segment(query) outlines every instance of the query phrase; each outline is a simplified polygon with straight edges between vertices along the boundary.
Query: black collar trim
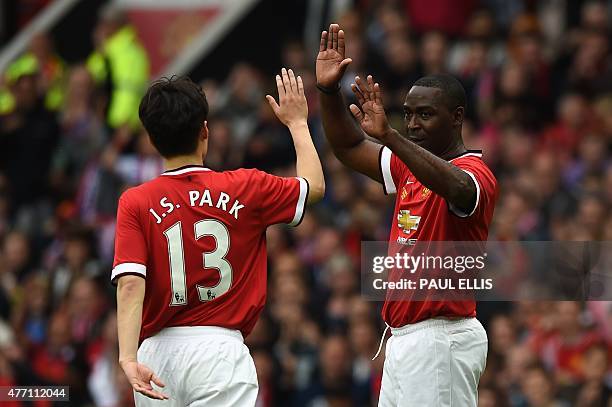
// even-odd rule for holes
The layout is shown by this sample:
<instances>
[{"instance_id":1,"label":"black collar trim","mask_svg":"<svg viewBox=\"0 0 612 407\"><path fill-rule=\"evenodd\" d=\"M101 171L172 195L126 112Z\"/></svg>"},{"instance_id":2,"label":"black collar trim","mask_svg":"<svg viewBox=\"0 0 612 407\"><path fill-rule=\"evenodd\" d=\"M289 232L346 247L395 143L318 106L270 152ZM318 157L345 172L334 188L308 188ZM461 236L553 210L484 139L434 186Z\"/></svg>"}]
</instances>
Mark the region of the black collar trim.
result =
<instances>
[{"instance_id":1,"label":"black collar trim","mask_svg":"<svg viewBox=\"0 0 612 407\"><path fill-rule=\"evenodd\" d=\"M483 153L482 150L468 150L464 152L455 156L448 158L447 157L447 161L450 161L461 157L470 154L477 154L481 156L482 156Z\"/></svg>"}]
</instances>

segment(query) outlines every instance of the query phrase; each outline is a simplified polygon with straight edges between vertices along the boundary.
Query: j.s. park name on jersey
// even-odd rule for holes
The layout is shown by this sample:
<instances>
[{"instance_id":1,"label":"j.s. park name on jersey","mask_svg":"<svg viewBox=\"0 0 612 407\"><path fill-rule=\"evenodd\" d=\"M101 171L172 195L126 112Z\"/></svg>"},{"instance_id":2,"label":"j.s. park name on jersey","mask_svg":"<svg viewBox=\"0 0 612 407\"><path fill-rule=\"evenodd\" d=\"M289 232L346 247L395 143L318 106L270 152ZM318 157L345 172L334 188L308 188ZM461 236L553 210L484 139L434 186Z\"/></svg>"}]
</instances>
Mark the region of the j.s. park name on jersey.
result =
<instances>
[{"instance_id":1,"label":"j.s. park name on jersey","mask_svg":"<svg viewBox=\"0 0 612 407\"><path fill-rule=\"evenodd\" d=\"M218 197L215 192L214 196L207 188L202 191L196 190L189 190L187 200L191 207L201 207L206 205L220 209L235 217L237 221L239 218L239 211L246 206L241 204L238 199L233 199L231 196L224 192L219 192ZM150 208L149 211L154 218L157 224L161 223L165 217L176 209L181 208L180 204L171 203L167 197L162 197L159 202L161 208Z\"/></svg>"}]
</instances>

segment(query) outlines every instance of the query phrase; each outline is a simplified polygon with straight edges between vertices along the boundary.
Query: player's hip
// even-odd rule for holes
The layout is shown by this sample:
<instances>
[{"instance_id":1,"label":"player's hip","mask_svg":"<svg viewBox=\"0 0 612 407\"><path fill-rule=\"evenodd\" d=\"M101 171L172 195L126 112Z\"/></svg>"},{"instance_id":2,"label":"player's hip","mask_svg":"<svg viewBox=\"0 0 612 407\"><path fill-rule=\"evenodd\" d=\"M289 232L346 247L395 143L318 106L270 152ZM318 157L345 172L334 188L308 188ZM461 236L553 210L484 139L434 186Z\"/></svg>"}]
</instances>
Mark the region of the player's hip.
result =
<instances>
[{"instance_id":1,"label":"player's hip","mask_svg":"<svg viewBox=\"0 0 612 407\"><path fill-rule=\"evenodd\" d=\"M230 329L216 326L179 326L175 327L168 327L163 329L149 338L145 339L145 341L150 339L155 341L164 340L168 341L175 340L190 340L194 338L207 338L212 340L216 337L225 338L232 338L241 342L244 342L243 336L239 330Z\"/></svg>"},{"instance_id":2,"label":"player's hip","mask_svg":"<svg viewBox=\"0 0 612 407\"><path fill-rule=\"evenodd\" d=\"M488 346L488 340L486 332L481 323L475 318L448 319L444 318L434 318L397 328L391 328L392 335L388 344L387 356L403 363L409 362L414 366L433 364L443 355L460 362L465 358L469 359L474 368L480 370L484 368Z\"/></svg>"},{"instance_id":3,"label":"player's hip","mask_svg":"<svg viewBox=\"0 0 612 407\"><path fill-rule=\"evenodd\" d=\"M171 394L184 405L190 405L196 401L208 406L225 405L217 403L218 399L229 400L233 397L242 400L235 405L254 405L253 393L257 395L257 378L253 360L240 332L235 330L211 326L167 327L155 335L144 340L138 351L138 360L153 369L166 384L166 391Z\"/></svg>"},{"instance_id":4,"label":"player's hip","mask_svg":"<svg viewBox=\"0 0 612 407\"><path fill-rule=\"evenodd\" d=\"M231 361L240 358L248 350L244 344L243 336L240 331L214 326L183 326L164 328L156 334L144 340L138 350L138 357L152 359L170 359L174 362L180 360L189 365L202 362L213 363L220 358Z\"/></svg>"},{"instance_id":5,"label":"player's hip","mask_svg":"<svg viewBox=\"0 0 612 407\"><path fill-rule=\"evenodd\" d=\"M477 406L477 388L480 377L485 369L488 344L486 332L477 318L465 318L453 320L442 318L433 318L398 328L392 328L392 335L387 344L383 383L380 406L420 406L424 405L438 407Z\"/></svg>"},{"instance_id":6,"label":"player's hip","mask_svg":"<svg viewBox=\"0 0 612 407\"><path fill-rule=\"evenodd\" d=\"M486 339L486 331L478 319L474 317L436 317L423 320L415 323L409 324L399 327L391 327L391 333L395 336L399 337L403 336L418 335L420 331L432 330L436 330L450 334L454 334L468 331L480 334Z\"/></svg>"}]
</instances>

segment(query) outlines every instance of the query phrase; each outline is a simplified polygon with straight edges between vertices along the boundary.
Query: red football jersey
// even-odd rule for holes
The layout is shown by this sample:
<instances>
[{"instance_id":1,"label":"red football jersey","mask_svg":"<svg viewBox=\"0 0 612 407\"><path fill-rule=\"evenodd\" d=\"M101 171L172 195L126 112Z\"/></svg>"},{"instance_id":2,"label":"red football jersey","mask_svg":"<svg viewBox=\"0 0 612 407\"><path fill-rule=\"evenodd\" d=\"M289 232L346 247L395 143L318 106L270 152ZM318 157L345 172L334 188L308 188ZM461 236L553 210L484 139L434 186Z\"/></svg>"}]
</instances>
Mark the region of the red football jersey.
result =
<instances>
[{"instance_id":1,"label":"red football jersey","mask_svg":"<svg viewBox=\"0 0 612 407\"><path fill-rule=\"evenodd\" d=\"M477 192L475 206L470 213L463 213L447 203L445 199L428 189L419 182L404 163L388 147L383 147L379 156L385 194L397 194L393 221L390 234L390 243L395 247L415 241L486 241L498 193L496 179L490 170L482 160L480 151L469 151L449 161L467 173L475 183ZM476 305L474 300L462 301L393 301L386 299L381 316L392 327L398 327L435 317L471 317L476 315Z\"/></svg>"},{"instance_id":2,"label":"red football jersey","mask_svg":"<svg viewBox=\"0 0 612 407\"><path fill-rule=\"evenodd\" d=\"M252 329L265 303L267 278L266 227L278 223L299 224L303 215L308 192L308 185L305 179L277 177L258 170L242 169L234 171L216 172L200 166L188 166L166 172L154 179L124 192L119 201L115 246L115 256L111 279L114 284L120 275L135 274L146 278L146 290L143 308L141 340L153 335L165 327L180 326L216 326L240 330L245 337Z\"/></svg>"}]
</instances>

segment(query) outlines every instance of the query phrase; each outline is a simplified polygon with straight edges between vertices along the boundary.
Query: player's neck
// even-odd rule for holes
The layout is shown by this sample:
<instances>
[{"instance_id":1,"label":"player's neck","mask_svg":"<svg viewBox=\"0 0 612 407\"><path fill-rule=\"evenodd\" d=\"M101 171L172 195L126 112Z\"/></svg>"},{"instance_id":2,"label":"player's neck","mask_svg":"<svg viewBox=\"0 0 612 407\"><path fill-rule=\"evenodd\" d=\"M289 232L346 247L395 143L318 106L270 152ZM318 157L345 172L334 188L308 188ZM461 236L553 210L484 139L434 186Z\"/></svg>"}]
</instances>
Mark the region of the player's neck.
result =
<instances>
[{"instance_id":1,"label":"player's neck","mask_svg":"<svg viewBox=\"0 0 612 407\"><path fill-rule=\"evenodd\" d=\"M195 154L193 155L185 155L164 159L164 166L165 170L170 170L186 166L194 165L199 166L204 165L202 156Z\"/></svg>"},{"instance_id":2,"label":"player's neck","mask_svg":"<svg viewBox=\"0 0 612 407\"><path fill-rule=\"evenodd\" d=\"M467 150L463 143L464 142L458 142L453 144L448 147L445 151L438 155L441 158L447 160L450 158L456 157L466 152Z\"/></svg>"}]
</instances>

